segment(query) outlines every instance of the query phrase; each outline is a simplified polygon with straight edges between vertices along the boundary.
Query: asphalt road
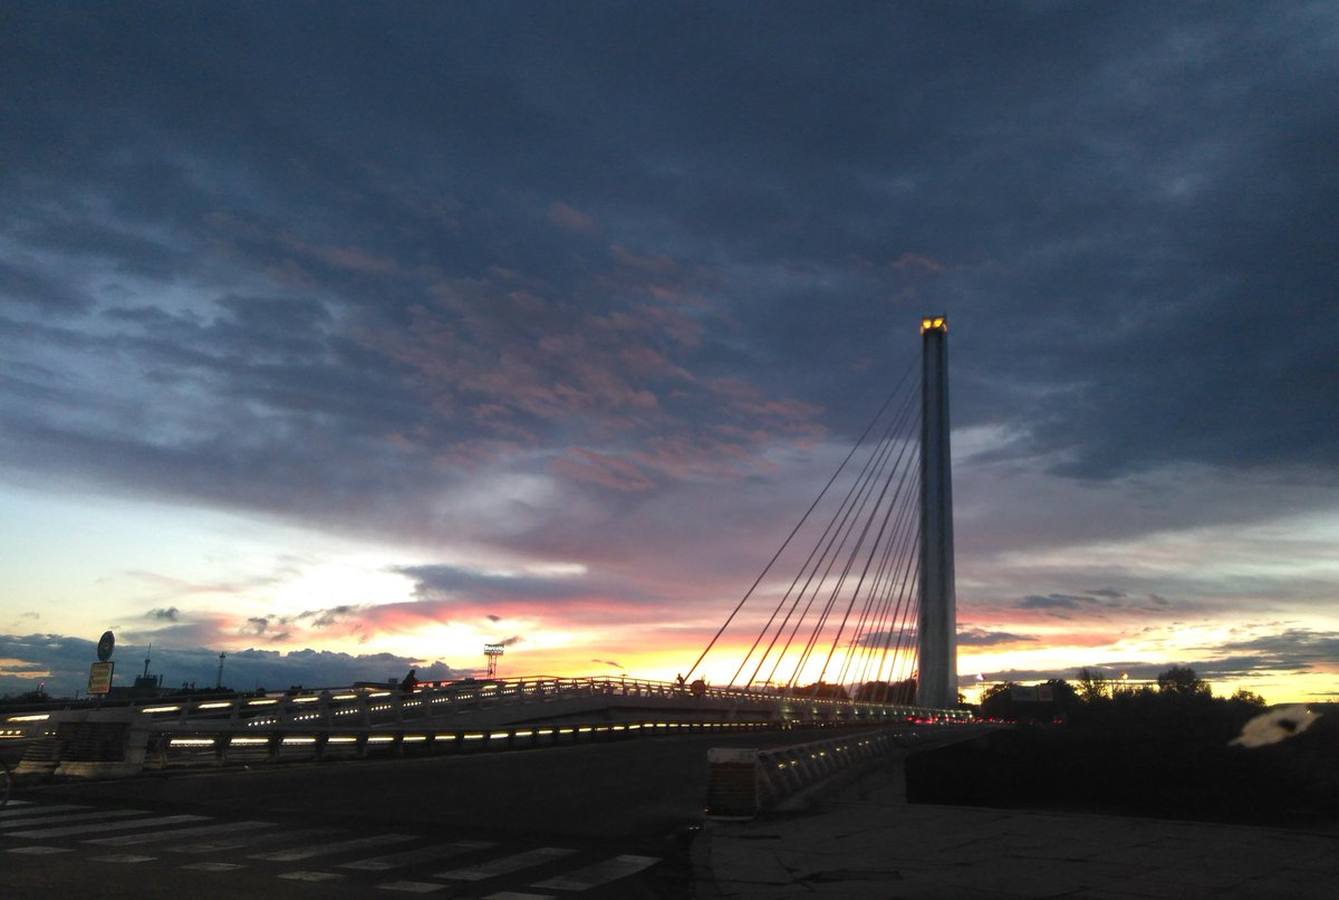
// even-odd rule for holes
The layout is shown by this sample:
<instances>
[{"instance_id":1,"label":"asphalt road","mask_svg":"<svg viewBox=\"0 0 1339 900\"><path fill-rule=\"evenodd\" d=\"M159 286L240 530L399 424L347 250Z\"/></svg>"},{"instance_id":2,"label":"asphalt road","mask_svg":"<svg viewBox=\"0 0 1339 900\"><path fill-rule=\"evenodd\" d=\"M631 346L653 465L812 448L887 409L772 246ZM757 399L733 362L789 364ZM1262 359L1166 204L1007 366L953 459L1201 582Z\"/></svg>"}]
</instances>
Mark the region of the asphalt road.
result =
<instances>
[{"instance_id":1,"label":"asphalt road","mask_svg":"<svg viewBox=\"0 0 1339 900\"><path fill-rule=\"evenodd\" d=\"M16 798L42 808L77 805L88 809L55 811L51 824L19 828L18 821L47 814L17 807L1 814L0 845L0 897L156 897L385 896L393 890L430 892L439 897L577 896L586 900L684 897L692 884L687 849L702 814L708 748L715 746L774 746L832 737L833 731L661 737L565 747L428 758L267 766L252 769L162 774L111 782L53 785L16 792ZM430 856L380 871L345 868L349 862L396 852L403 846ZM260 859L289 845L316 849L310 858ZM537 863L511 873L492 870L520 854ZM146 816L169 819L148 831L121 824ZM63 816L92 815L75 826L77 833L60 834ZM638 865L637 870L604 884L580 885ZM182 838L182 828L217 829Z\"/></svg>"}]
</instances>

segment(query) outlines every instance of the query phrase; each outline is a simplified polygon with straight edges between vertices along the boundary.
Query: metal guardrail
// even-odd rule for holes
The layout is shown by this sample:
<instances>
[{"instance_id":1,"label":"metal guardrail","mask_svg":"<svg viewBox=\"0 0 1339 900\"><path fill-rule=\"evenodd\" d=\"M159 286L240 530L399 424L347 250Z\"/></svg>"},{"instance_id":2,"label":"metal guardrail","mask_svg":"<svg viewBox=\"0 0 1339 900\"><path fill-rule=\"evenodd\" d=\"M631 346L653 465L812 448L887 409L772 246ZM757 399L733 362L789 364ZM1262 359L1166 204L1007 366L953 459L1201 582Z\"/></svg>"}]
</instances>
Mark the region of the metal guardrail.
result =
<instances>
[{"instance_id":1,"label":"metal guardrail","mask_svg":"<svg viewBox=\"0 0 1339 900\"><path fill-rule=\"evenodd\" d=\"M814 785L847 768L897 749L897 730L883 730L848 735L786 747L762 749L714 748L708 751L709 779L706 809L708 817L721 820L749 820L762 810L773 807L789 796Z\"/></svg>"},{"instance_id":2,"label":"metal guardrail","mask_svg":"<svg viewBox=\"0 0 1339 900\"><path fill-rule=\"evenodd\" d=\"M145 767L154 769L226 765L235 763L308 761L528 749L631 738L685 734L731 734L773 729L781 726L763 722L677 721L640 721L543 723L481 729L386 730L381 729L295 734L288 730L270 730L257 734L160 732L150 736L146 749Z\"/></svg>"}]
</instances>

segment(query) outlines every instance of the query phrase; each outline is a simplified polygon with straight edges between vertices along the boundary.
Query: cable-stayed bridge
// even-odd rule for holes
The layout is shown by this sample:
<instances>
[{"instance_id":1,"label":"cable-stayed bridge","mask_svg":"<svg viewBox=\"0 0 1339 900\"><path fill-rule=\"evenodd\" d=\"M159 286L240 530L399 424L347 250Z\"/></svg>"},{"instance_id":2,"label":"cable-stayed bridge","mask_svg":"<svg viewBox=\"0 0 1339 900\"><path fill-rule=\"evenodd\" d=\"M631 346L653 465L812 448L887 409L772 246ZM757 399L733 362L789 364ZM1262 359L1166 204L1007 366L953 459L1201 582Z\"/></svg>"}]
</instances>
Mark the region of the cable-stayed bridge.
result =
<instances>
[{"instance_id":1,"label":"cable-stayed bridge","mask_svg":"<svg viewBox=\"0 0 1339 900\"><path fill-rule=\"evenodd\" d=\"M951 482L947 372L947 319L936 316L921 319L922 357L902 374L853 446L684 676L672 683L622 678L521 677L394 689L330 689L273 696L166 700L114 708L54 709L13 714L0 721L0 739L30 739L22 769L74 776L126 774L156 767L531 747L638 736L903 723L952 725L971 719L957 704Z\"/></svg>"}]
</instances>

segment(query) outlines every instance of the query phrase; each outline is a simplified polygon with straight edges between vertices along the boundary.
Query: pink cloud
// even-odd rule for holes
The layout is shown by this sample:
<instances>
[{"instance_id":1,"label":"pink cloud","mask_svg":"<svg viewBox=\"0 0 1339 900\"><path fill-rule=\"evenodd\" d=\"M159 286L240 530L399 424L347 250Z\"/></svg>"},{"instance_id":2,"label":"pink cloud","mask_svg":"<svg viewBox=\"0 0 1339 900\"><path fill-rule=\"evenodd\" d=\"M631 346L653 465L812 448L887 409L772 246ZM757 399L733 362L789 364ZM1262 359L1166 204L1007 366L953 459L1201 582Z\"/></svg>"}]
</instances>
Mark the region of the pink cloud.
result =
<instances>
[{"instance_id":1,"label":"pink cloud","mask_svg":"<svg viewBox=\"0 0 1339 900\"><path fill-rule=\"evenodd\" d=\"M548 208L548 220L560 228L575 233L589 234L598 231L599 227L598 221L592 216L582 212L561 201L556 201Z\"/></svg>"},{"instance_id":2,"label":"pink cloud","mask_svg":"<svg viewBox=\"0 0 1339 900\"><path fill-rule=\"evenodd\" d=\"M556 474L622 491L645 491L655 486L655 482L646 475L640 467L630 461L578 448L555 461L550 467Z\"/></svg>"},{"instance_id":3,"label":"pink cloud","mask_svg":"<svg viewBox=\"0 0 1339 900\"><path fill-rule=\"evenodd\" d=\"M930 257L910 252L904 252L896 259L889 263L890 268L905 273L915 272L936 275L946 271L946 265Z\"/></svg>"}]
</instances>

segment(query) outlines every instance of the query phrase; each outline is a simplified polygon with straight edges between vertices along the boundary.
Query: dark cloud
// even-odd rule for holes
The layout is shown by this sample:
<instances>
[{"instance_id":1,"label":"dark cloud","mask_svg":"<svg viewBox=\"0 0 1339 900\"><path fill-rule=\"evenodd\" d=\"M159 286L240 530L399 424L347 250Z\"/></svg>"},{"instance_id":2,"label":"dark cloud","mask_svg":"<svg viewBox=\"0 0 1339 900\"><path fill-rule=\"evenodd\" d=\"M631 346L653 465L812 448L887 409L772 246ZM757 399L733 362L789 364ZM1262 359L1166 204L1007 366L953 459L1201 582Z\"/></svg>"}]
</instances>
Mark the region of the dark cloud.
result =
<instances>
[{"instance_id":1,"label":"dark cloud","mask_svg":"<svg viewBox=\"0 0 1339 900\"><path fill-rule=\"evenodd\" d=\"M1096 602L1093 598L1080 595L1050 594L1048 595L1029 595L1022 598L1016 604L1019 609L1061 609L1072 610L1079 609L1086 605L1090 605Z\"/></svg>"},{"instance_id":2,"label":"dark cloud","mask_svg":"<svg viewBox=\"0 0 1339 900\"><path fill-rule=\"evenodd\" d=\"M346 604L341 604L327 609L303 611L292 618L299 620L310 620L311 627L319 629L335 625L347 618L356 614L365 607Z\"/></svg>"},{"instance_id":3,"label":"dark cloud","mask_svg":"<svg viewBox=\"0 0 1339 900\"><path fill-rule=\"evenodd\" d=\"M245 624L239 628L239 634L247 634L258 636L265 634L269 627L271 620L267 617L250 617L246 619Z\"/></svg>"},{"instance_id":4,"label":"dark cloud","mask_svg":"<svg viewBox=\"0 0 1339 900\"><path fill-rule=\"evenodd\" d=\"M514 635L497 642L498 646L506 647L513 646L523 641L523 637L519 635Z\"/></svg>"},{"instance_id":5,"label":"dark cloud","mask_svg":"<svg viewBox=\"0 0 1339 900\"><path fill-rule=\"evenodd\" d=\"M625 667L616 661L592 658L590 662L615 668L622 669Z\"/></svg>"},{"instance_id":6,"label":"dark cloud","mask_svg":"<svg viewBox=\"0 0 1339 900\"><path fill-rule=\"evenodd\" d=\"M156 608L151 610L145 614L145 618L163 621L177 622L181 611L176 607L167 607L165 608Z\"/></svg>"},{"instance_id":7,"label":"dark cloud","mask_svg":"<svg viewBox=\"0 0 1339 900\"><path fill-rule=\"evenodd\" d=\"M1094 478L1187 459L1226 466L1333 463L1331 417L1317 415L1333 388L1325 286L1334 282L1328 148L1338 132L1332 15L1319 6L1281 16L1247 3L1227 11L1145 8L1092 18L1061 8L947 12L856 6L823 17L803 8L711 11L709 27L666 10L526 11L519 30L508 10L479 7L456 17L420 10L413 29L398 29L372 8L314 17L298 10L231 10L226 27L200 29L172 9L153 9L132 29L121 17L28 6L15 14L5 65L22 127L5 129L11 243L54 264L44 272L7 263L0 284L7 299L102 315L27 333L34 349L77 346L135 359L144 393L156 379L176 380L213 410L216 430L191 429L170 445L70 420L75 397L43 414L11 408L5 455L19 464L78 467L99 480L155 484L165 491L272 508L317 513L316 484L362 469L339 495L409 498L434 452L465 460L545 446L561 475L592 489L639 492L744 466L764 436L795 440L826 424L849 428L867 373L809 365L801 349L821 337L833 358L881 358L895 323L919 312L927 278L955 320L961 424L1000 419L1031 436L1017 451L1062 451L1065 471ZM160 299L180 283L205 301L189 310ZM239 293L240 282L265 282L274 294ZM50 48L77 45L82 66Z\"/></svg>"},{"instance_id":8,"label":"dark cloud","mask_svg":"<svg viewBox=\"0 0 1339 900\"><path fill-rule=\"evenodd\" d=\"M259 687L282 689L298 683L309 687L349 685L358 680L384 680L394 676L398 678L411 667L417 667L420 678L433 680L463 677L471 672L452 668L438 660L424 660L384 653L359 655L307 649L284 652L260 649L248 649L227 653L224 670L224 683L236 689L250 690ZM42 676L52 694L68 696L86 683L89 661L96 658L96 642L54 634L0 635L0 659L19 661L16 665L0 666L0 693L16 693L32 689L37 677L19 677L19 673L50 673ZM173 686L189 682L213 686L217 673L218 651L204 648L165 648L154 650L152 671L163 676L164 684ZM118 665L118 684L123 677Z\"/></svg>"},{"instance_id":9,"label":"dark cloud","mask_svg":"<svg viewBox=\"0 0 1339 900\"><path fill-rule=\"evenodd\" d=\"M1179 662L1152 662L1145 660L1131 660L1087 666L1109 680L1118 680L1123 672L1135 681L1149 681L1175 664L1191 666L1201 678L1214 679L1270 676L1285 672L1306 672L1333 665L1339 657L1339 633L1292 628L1275 635L1268 635L1199 648L1211 655L1206 658ZM1077 667L1070 669L1012 670L983 674L987 681L1034 681L1058 678L1073 680L1078 672ZM959 682L963 687L975 682L975 675L960 675Z\"/></svg>"},{"instance_id":10,"label":"dark cloud","mask_svg":"<svg viewBox=\"0 0 1339 900\"><path fill-rule=\"evenodd\" d=\"M976 628L959 629L957 633L957 644L964 646L990 646L994 645L1036 641L1036 638L1002 631L992 631Z\"/></svg>"}]
</instances>

